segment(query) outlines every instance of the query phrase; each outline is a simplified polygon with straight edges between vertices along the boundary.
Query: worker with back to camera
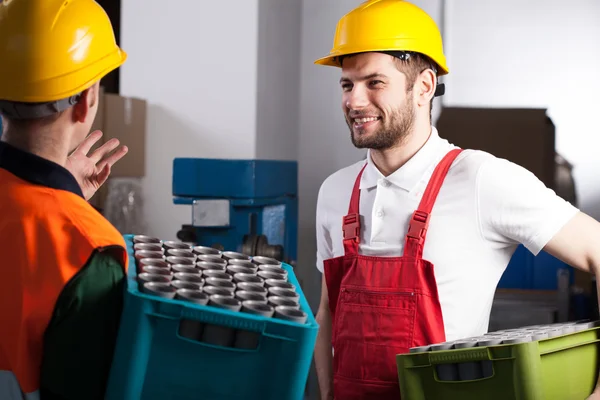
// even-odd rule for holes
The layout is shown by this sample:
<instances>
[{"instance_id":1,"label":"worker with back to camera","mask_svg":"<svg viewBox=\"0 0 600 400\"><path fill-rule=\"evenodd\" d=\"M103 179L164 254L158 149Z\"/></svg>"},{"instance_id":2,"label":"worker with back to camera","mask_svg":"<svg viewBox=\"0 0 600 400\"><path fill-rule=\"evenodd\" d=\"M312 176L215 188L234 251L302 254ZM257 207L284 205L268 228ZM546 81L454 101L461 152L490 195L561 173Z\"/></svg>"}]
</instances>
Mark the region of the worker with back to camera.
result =
<instances>
[{"instance_id":1,"label":"worker with back to camera","mask_svg":"<svg viewBox=\"0 0 600 400\"><path fill-rule=\"evenodd\" d=\"M521 243L535 255L543 250L574 267L594 273L600 268L600 224L557 196L530 172L515 164L481 151L459 149L440 136L431 121L432 98L444 92L437 78L448 73L440 33L434 21L418 7L401 0L370 0L362 3L339 20L331 53L315 63L341 68L342 109L355 147L368 150L367 159L333 173L323 183L319 191L316 220L318 269L324 273L320 306L316 317L320 327L315 350L315 360L322 399L397 400L400 396L396 357L414 347L480 335L487 332L492 301L500 278L517 246ZM600 399L597 389L590 398Z\"/></svg>"},{"instance_id":2,"label":"worker with back to camera","mask_svg":"<svg viewBox=\"0 0 600 400\"><path fill-rule=\"evenodd\" d=\"M0 295L0 400L60 399L77 400L103 399L121 315L126 271L128 266L125 243L121 234L86 201L109 176L111 166L128 151L115 140L109 141L88 156L88 152L101 137L101 132L95 132L87 137L98 108L100 79L126 61L126 54L117 47L111 24L104 10L94 0L8 0L0 3L0 110L3 120L3 133L0 144L0 249L2 255Z\"/></svg>"}]
</instances>

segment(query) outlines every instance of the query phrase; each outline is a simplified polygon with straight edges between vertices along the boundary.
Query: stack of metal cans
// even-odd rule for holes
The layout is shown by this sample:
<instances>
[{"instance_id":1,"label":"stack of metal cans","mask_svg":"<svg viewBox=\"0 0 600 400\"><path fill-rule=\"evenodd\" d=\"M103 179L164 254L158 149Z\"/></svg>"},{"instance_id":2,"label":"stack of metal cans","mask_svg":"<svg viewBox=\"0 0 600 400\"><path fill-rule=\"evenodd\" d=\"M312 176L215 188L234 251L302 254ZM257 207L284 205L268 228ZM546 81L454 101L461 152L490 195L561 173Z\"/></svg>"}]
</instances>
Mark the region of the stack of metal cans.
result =
<instances>
[{"instance_id":1,"label":"stack of metal cans","mask_svg":"<svg viewBox=\"0 0 600 400\"><path fill-rule=\"evenodd\" d=\"M244 312L271 318L271 317L304 324L307 319L306 313L300 309L299 295L294 284L288 281L288 273L280 261L268 257L252 256L233 251L222 251L209 247L192 245L176 241L165 241L145 235L133 236L139 290L145 294L221 308L236 312ZM207 336L207 326L204 326L201 333L206 341L221 345L235 345L233 332L210 328ZM184 327L182 335L199 335L198 327ZM237 347L250 345L247 343L238 343ZM198 325L190 321L190 325Z\"/></svg>"},{"instance_id":2,"label":"stack of metal cans","mask_svg":"<svg viewBox=\"0 0 600 400\"><path fill-rule=\"evenodd\" d=\"M409 353L419 353L492 346L525 343L554 338L560 336L574 333L600 326L600 321L590 321L586 320L551 324L535 325L518 328L494 331L481 336L471 337L458 340L411 348ZM436 366L439 379L445 381L461 381L479 379L493 376L492 361L487 360L479 362L462 362L458 364L441 364Z\"/></svg>"}]
</instances>

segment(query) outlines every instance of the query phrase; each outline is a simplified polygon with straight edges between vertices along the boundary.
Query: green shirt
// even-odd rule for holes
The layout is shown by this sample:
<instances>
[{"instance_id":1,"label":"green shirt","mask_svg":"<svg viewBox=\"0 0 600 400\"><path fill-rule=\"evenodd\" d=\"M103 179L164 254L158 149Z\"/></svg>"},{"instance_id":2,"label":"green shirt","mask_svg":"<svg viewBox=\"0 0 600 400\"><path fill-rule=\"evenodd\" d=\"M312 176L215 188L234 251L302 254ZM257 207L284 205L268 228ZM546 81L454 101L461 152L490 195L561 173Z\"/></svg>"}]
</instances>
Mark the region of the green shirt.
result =
<instances>
[{"instance_id":1,"label":"green shirt","mask_svg":"<svg viewBox=\"0 0 600 400\"><path fill-rule=\"evenodd\" d=\"M112 361L122 310L126 279L124 268L117 260L107 253L94 252L89 261L64 288L57 301L52 318L45 332L40 388L41 400L86 400L103 399Z\"/></svg>"}]
</instances>

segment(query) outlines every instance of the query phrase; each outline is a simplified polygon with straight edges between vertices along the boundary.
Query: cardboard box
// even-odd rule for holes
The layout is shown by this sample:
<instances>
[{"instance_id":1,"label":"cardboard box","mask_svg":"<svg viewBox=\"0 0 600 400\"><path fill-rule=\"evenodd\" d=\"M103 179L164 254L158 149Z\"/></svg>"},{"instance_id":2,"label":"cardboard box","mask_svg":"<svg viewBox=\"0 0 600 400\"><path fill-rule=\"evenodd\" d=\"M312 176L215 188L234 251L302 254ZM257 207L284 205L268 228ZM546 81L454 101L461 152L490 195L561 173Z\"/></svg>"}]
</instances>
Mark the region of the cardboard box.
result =
<instances>
[{"instance_id":1,"label":"cardboard box","mask_svg":"<svg viewBox=\"0 0 600 400\"><path fill-rule=\"evenodd\" d=\"M126 145L129 150L127 154L112 167L111 177L145 177L146 117L147 113L145 100L125 97L114 94L106 93L104 97L103 125L104 141L108 141L112 138L116 138L120 140L121 145Z\"/></svg>"},{"instance_id":2,"label":"cardboard box","mask_svg":"<svg viewBox=\"0 0 600 400\"><path fill-rule=\"evenodd\" d=\"M112 138L118 138L122 145L126 145L129 151L123 158L113 165L109 179L128 177L139 178L145 176L146 110L146 102L141 99L124 97L115 94L105 93L104 88L100 90L98 111L90 132L100 129L103 133L103 138L90 150L93 151ZM108 192L109 182L107 181L90 200L90 204L102 212L105 208Z\"/></svg>"},{"instance_id":3,"label":"cardboard box","mask_svg":"<svg viewBox=\"0 0 600 400\"><path fill-rule=\"evenodd\" d=\"M547 115L545 109L507 109L444 107L436 125L439 131L440 136L447 139L452 143L463 148L482 150L520 165L534 174L548 187L556 190L555 173L555 126Z\"/></svg>"}]
</instances>

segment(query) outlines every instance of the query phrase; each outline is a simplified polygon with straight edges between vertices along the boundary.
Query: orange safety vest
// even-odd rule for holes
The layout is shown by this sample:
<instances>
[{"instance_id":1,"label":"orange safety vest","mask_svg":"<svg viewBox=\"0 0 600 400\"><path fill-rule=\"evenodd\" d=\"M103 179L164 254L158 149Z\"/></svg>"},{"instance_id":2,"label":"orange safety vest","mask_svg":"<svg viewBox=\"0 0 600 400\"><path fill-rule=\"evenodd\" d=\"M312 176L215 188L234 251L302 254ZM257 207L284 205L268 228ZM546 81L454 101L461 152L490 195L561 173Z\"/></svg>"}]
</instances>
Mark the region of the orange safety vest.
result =
<instances>
[{"instance_id":1,"label":"orange safety vest","mask_svg":"<svg viewBox=\"0 0 600 400\"><path fill-rule=\"evenodd\" d=\"M33 184L21 179L4 169L0 169L0 251L2 265L0 281L0 388L0 394L8 394L8 399L39 399L40 370L43 352L43 335L53 315L56 302L64 287L86 264L96 251L111 251L127 271L128 263L125 243L121 234L81 196L71 192Z\"/></svg>"}]
</instances>

